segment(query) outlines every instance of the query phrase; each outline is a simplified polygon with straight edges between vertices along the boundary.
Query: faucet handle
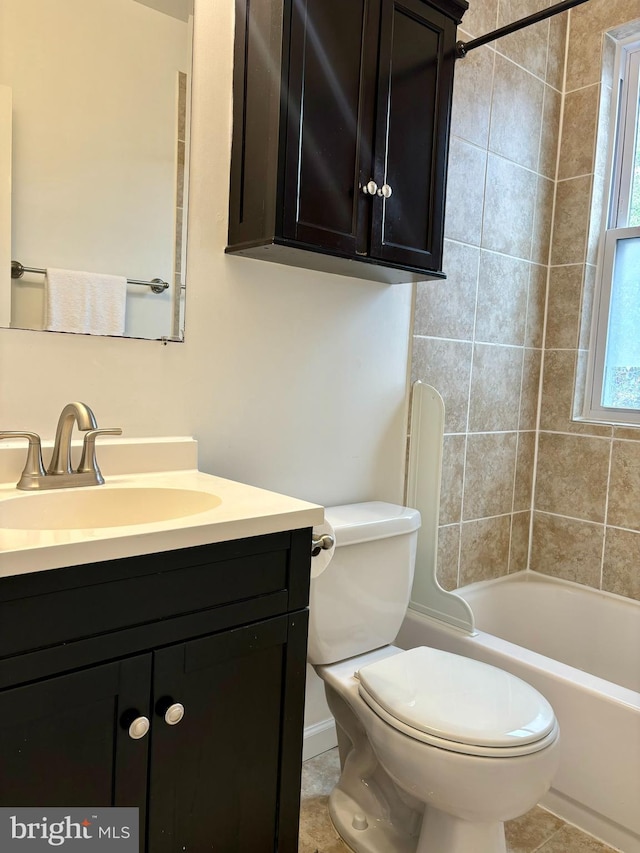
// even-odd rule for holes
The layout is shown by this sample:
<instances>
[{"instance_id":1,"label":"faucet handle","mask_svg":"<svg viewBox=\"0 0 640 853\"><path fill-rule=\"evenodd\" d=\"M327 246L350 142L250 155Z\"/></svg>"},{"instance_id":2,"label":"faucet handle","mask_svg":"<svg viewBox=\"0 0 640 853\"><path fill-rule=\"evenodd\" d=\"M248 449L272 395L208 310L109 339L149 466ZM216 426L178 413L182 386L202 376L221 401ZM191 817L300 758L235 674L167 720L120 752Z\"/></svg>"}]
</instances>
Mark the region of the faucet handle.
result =
<instances>
[{"instance_id":1,"label":"faucet handle","mask_svg":"<svg viewBox=\"0 0 640 853\"><path fill-rule=\"evenodd\" d=\"M95 450L95 442L98 435L122 435L122 428L97 428L86 431L84 437L82 454L80 463L77 469L77 473L91 473L95 475L96 485L104 484L104 479L98 465Z\"/></svg>"},{"instance_id":2,"label":"faucet handle","mask_svg":"<svg viewBox=\"0 0 640 853\"><path fill-rule=\"evenodd\" d=\"M35 433L26 431L2 431L0 434L0 439L22 438L27 439L29 443L26 462L21 477L17 484L18 489L28 490L38 488L39 478L45 476L45 472L43 464L41 448L41 440L39 435Z\"/></svg>"}]
</instances>

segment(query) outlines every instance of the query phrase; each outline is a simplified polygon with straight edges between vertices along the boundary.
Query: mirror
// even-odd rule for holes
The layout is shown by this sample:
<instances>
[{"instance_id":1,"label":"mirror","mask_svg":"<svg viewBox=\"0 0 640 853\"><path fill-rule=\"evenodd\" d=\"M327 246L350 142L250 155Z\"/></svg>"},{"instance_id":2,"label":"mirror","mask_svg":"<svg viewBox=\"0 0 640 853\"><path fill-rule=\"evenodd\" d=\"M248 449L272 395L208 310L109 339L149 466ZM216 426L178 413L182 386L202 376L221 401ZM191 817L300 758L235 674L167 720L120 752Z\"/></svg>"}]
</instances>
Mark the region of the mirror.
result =
<instances>
[{"instance_id":1,"label":"mirror","mask_svg":"<svg viewBox=\"0 0 640 853\"><path fill-rule=\"evenodd\" d=\"M124 312L124 337L182 340L184 325L185 265L191 56L193 24L192 0L0 0L0 323L2 327L64 330L48 321L54 311L63 314L78 272L115 276L119 279L82 281L71 293L74 301L105 281L107 297L97 313ZM108 317L98 317L97 334L114 334ZM51 272L45 284L45 270L71 270L64 283ZM160 286L153 289L148 283L159 278Z\"/></svg>"}]
</instances>

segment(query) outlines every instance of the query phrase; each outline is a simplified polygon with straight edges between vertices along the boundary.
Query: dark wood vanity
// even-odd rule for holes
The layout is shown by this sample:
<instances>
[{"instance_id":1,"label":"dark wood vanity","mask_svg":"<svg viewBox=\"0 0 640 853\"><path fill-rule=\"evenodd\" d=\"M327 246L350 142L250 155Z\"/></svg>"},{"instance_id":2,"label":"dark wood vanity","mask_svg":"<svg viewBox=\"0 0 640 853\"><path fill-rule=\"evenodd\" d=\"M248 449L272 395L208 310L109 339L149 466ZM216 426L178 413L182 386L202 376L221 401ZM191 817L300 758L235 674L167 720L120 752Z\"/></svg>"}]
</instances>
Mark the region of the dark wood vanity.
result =
<instances>
[{"instance_id":1,"label":"dark wood vanity","mask_svg":"<svg viewBox=\"0 0 640 853\"><path fill-rule=\"evenodd\" d=\"M216 850L222 853L297 853L311 529L307 528L176 550L0 578L0 804L10 806L134 806L140 809L141 851L152 853Z\"/></svg>"},{"instance_id":2,"label":"dark wood vanity","mask_svg":"<svg viewBox=\"0 0 640 853\"><path fill-rule=\"evenodd\" d=\"M444 206L456 30L468 3L464 0L266 0L259 4L240 0L237 7L234 85L234 115L228 252L389 283L442 277Z\"/></svg>"}]
</instances>

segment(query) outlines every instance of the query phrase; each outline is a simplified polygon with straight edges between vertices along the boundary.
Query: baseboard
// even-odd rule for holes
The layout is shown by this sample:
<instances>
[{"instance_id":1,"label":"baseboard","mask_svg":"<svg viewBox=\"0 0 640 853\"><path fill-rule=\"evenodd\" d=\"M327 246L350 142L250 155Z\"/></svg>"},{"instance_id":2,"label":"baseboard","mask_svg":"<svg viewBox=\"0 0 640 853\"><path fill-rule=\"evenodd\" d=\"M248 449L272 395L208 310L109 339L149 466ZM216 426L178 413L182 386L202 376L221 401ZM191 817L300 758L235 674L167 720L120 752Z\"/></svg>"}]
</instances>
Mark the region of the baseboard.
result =
<instances>
[{"instance_id":1,"label":"baseboard","mask_svg":"<svg viewBox=\"0 0 640 853\"><path fill-rule=\"evenodd\" d=\"M330 718L306 727L304 733L303 756L303 761L312 758L338 745L334 719Z\"/></svg>"}]
</instances>

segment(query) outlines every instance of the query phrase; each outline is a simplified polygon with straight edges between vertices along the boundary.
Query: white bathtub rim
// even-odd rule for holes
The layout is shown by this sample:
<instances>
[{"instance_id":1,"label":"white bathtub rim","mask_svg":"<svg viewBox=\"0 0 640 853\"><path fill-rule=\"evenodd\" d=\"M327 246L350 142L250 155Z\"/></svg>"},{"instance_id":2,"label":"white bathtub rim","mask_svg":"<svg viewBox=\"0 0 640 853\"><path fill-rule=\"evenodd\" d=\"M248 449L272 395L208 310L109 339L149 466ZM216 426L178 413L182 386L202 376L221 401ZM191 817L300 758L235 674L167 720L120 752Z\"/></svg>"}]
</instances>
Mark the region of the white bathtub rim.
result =
<instances>
[{"instance_id":1,"label":"white bathtub rim","mask_svg":"<svg viewBox=\"0 0 640 853\"><path fill-rule=\"evenodd\" d=\"M585 672L576 668L480 630L471 635L432 617L414 610L408 610L404 621L416 620L418 624L425 619L428 624L436 625L438 629L455 636L463 636L469 643L470 650L476 645L481 645L506 658L514 658L527 669L542 670L555 679L571 681L577 689L595 695L605 695L608 700L640 711L640 694L630 689Z\"/></svg>"},{"instance_id":2,"label":"white bathtub rim","mask_svg":"<svg viewBox=\"0 0 640 853\"><path fill-rule=\"evenodd\" d=\"M550 584L565 588L569 587L592 597L608 599L624 606L635 608L640 607L640 601L632 598L592 587L587 585L531 570L524 570L495 578L478 581L458 588L452 591L463 598L463 594L472 594L478 590L486 589L488 587L507 584Z\"/></svg>"}]
</instances>

